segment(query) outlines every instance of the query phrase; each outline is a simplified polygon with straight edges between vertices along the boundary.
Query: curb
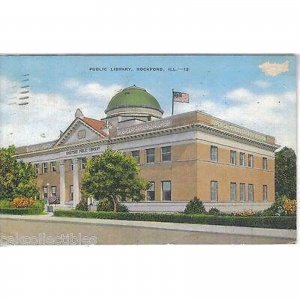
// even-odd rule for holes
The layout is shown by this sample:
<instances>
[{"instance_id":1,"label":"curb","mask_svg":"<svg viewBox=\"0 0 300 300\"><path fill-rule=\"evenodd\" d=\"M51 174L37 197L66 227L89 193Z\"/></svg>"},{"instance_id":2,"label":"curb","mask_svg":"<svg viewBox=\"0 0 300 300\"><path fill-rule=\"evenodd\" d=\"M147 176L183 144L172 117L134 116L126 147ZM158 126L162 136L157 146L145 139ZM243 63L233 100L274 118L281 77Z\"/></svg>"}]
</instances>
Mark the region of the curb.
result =
<instances>
[{"instance_id":1,"label":"curb","mask_svg":"<svg viewBox=\"0 0 300 300\"><path fill-rule=\"evenodd\" d=\"M282 229L278 229L243 227L232 226L212 225L191 224L181 223L168 223L160 222L138 221L117 220L101 219L74 218L62 217L55 217L50 215L32 216L0 215L0 221L5 219L14 220L22 220L40 222L72 223L75 224L86 224L100 226L120 226L133 227L157 229L174 230L179 231L212 233L225 234L239 235L254 236L271 237L291 239L297 239L297 230Z\"/></svg>"}]
</instances>

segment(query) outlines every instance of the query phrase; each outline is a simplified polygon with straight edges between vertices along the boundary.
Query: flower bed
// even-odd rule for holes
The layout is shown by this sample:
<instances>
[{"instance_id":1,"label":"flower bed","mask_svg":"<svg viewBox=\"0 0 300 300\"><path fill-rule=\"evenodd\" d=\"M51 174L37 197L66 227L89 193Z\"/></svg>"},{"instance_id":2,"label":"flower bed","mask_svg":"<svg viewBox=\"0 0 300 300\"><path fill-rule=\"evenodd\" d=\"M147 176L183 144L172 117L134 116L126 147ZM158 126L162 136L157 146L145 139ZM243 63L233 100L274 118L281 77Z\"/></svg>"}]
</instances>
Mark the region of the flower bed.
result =
<instances>
[{"instance_id":1,"label":"flower bed","mask_svg":"<svg viewBox=\"0 0 300 300\"><path fill-rule=\"evenodd\" d=\"M18 197L17 199L16 197L13 201L5 200L0 200L0 214L6 214L25 215L35 215L42 214L44 211L44 202L39 200L34 200L30 198Z\"/></svg>"}]
</instances>

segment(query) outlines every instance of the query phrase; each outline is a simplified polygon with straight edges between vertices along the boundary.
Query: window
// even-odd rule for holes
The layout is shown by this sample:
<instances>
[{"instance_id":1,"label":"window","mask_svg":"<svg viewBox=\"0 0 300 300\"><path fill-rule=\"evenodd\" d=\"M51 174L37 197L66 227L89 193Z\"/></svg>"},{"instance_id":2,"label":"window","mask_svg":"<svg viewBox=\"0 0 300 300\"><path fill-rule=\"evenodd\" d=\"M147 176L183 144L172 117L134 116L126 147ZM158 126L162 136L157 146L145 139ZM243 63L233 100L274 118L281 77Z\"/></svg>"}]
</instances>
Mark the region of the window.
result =
<instances>
[{"instance_id":1,"label":"window","mask_svg":"<svg viewBox=\"0 0 300 300\"><path fill-rule=\"evenodd\" d=\"M248 167L249 167L253 168L254 164L254 160L253 155L249 154L248 155Z\"/></svg>"},{"instance_id":2,"label":"window","mask_svg":"<svg viewBox=\"0 0 300 300\"><path fill-rule=\"evenodd\" d=\"M78 139L82 139L86 137L86 131L84 128L83 130L79 130L77 134L78 138Z\"/></svg>"},{"instance_id":3,"label":"window","mask_svg":"<svg viewBox=\"0 0 300 300\"><path fill-rule=\"evenodd\" d=\"M54 161L55 162L51 162L50 165L51 172L56 172L56 162Z\"/></svg>"},{"instance_id":4,"label":"window","mask_svg":"<svg viewBox=\"0 0 300 300\"><path fill-rule=\"evenodd\" d=\"M37 163L35 164L34 165L34 170L36 175L40 174L39 173L39 164Z\"/></svg>"},{"instance_id":5,"label":"window","mask_svg":"<svg viewBox=\"0 0 300 300\"><path fill-rule=\"evenodd\" d=\"M267 185L263 185L263 201L268 201L268 200Z\"/></svg>"},{"instance_id":6,"label":"window","mask_svg":"<svg viewBox=\"0 0 300 300\"><path fill-rule=\"evenodd\" d=\"M267 158L263 157L262 164L262 166L263 170L267 170Z\"/></svg>"},{"instance_id":7,"label":"window","mask_svg":"<svg viewBox=\"0 0 300 300\"><path fill-rule=\"evenodd\" d=\"M210 151L210 160L212 161L216 161L217 163L218 159L218 148L215 146L211 146Z\"/></svg>"},{"instance_id":8,"label":"window","mask_svg":"<svg viewBox=\"0 0 300 300\"><path fill-rule=\"evenodd\" d=\"M150 201L154 201L155 199L155 182L149 182L150 185L147 191L147 200Z\"/></svg>"},{"instance_id":9,"label":"window","mask_svg":"<svg viewBox=\"0 0 300 300\"><path fill-rule=\"evenodd\" d=\"M155 161L155 149L153 148L149 149L146 149L147 163L154 163Z\"/></svg>"},{"instance_id":10,"label":"window","mask_svg":"<svg viewBox=\"0 0 300 300\"><path fill-rule=\"evenodd\" d=\"M230 153L230 164L236 165L236 151L231 150Z\"/></svg>"},{"instance_id":11,"label":"window","mask_svg":"<svg viewBox=\"0 0 300 300\"><path fill-rule=\"evenodd\" d=\"M169 200L167 201L171 200L171 181L162 181L162 200Z\"/></svg>"},{"instance_id":12,"label":"window","mask_svg":"<svg viewBox=\"0 0 300 300\"><path fill-rule=\"evenodd\" d=\"M137 162L138 163L140 163L140 151L138 150L133 151L131 152L132 156Z\"/></svg>"},{"instance_id":13,"label":"window","mask_svg":"<svg viewBox=\"0 0 300 300\"><path fill-rule=\"evenodd\" d=\"M48 198L48 188L49 187L45 186L43 188L43 198L46 199Z\"/></svg>"},{"instance_id":14,"label":"window","mask_svg":"<svg viewBox=\"0 0 300 300\"><path fill-rule=\"evenodd\" d=\"M83 171L86 167L86 164L87 162L86 158L81 158L81 168Z\"/></svg>"},{"instance_id":15,"label":"window","mask_svg":"<svg viewBox=\"0 0 300 300\"><path fill-rule=\"evenodd\" d=\"M236 202L237 188L236 183L231 182L230 185L230 201L234 202L235 200Z\"/></svg>"},{"instance_id":16,"label":"window","mask_svg":"<svg viewBox=\"0 0 300 300\"><path fill-rule=\"evenodd\" d=\"M248 201L253 202L254 200L254 188L253 184L248 184Z\"/></svg>"},{"instance_id":17,"label":"window","mask_svg":"<svg viewBox=\"0 0 300 300\"><path fill-rule=\"evenodd\" d=\"M245 153L240 153L240 166L245 166Z\"/></svg>"},{"instance_id":18,"label":"window","mask_svg":"<svg viewBox=\"0 0 300 300\"><path fill-rule=\"evenodd\" d=\"M42 166L42 172L43 174L48 172L48 163L43 163Z\"/></svg>"},{"instance_id":19,"label":"window","mask_svg":"<svg viewBox=\"0 0 300 300\"><path fill-rule=\"evenodd\" d=\"M73 198L74 195L73 190L73 185L70 185L70 201L73 201L74 196Z\"/></svg>"},{"instance_id":20,"label":"window","mask_svg":"<svg viewBox=\"0 0 300 300\"><path fill-rule=\"evenodd\" d=\"M56 186L52 186L51 189L51 194L52 196L56 196L57 194L57 187Z\"/></svg>"},{"instance_id":21,"label":"window","mask_svg":"<svg viewBox=\"0 0 300 300\"><path fill-rule=\"evenodd\" d=\"M245 202L246 200L246 194L245 183L240 183L240 200L241 202Z\"/></svg>"},{"instance_id":22,"label":"window","mask_svg":"<svg viewBox=\"0 0 300 300\"><path fill-rule=\"evenodd\" d=\"M211 201L213 202L217 202L218 200L218 182L216 181L211 181Z\"/></svg>"},{"instance_id":23,"label":"window","mask_svg":"<svg viewBox=\"0 0 300 300\"><path fill-rule=\"evenodd\" d=\"M167 161L171 161L171 146L164 146L166 147L162 147L161 150L161 159L163 162Z\"/></svg>"}]
</instances>

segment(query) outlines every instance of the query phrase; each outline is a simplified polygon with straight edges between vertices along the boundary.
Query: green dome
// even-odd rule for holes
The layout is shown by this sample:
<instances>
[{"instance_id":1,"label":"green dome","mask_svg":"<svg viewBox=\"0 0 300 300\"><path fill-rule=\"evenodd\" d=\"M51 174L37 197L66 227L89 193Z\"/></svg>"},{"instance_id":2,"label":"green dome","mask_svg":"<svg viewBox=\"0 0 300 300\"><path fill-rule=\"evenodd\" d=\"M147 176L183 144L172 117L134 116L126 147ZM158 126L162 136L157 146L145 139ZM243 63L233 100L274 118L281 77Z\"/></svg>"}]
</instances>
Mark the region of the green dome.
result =
<instances>
[{"instance_id":1,"label":"green dome","mask_svg":"<svg viewBox=\"0 0 300 300\"><path fill-rule=\"evenodd\" d=\"M106 113L112 110L120 108L124 108L137 107L148 108L156 110L163 112L158 101L150 94L144 89L138 87L134 85L134 86L129 87L124 89L119 92L114 96L113 96L106 109L105 112Z\"/></svg>"}]
</instances>

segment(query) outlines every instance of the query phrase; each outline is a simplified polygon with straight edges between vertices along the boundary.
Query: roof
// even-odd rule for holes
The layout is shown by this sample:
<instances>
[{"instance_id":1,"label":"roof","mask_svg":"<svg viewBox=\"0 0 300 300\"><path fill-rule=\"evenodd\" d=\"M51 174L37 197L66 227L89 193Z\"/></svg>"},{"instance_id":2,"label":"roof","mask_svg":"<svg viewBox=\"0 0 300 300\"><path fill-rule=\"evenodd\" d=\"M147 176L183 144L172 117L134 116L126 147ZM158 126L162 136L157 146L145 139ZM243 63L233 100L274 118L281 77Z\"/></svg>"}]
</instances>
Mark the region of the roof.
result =
<instances>
[{"instance_id":1,"label":"roof","mask_svg":"<svg viewBox=\"0 0 300 300\"><path fill-rule=\"evenodd\" d=\"M159 103L154 96L153 96L144 89L134 85L124 89L119 92L114 96L113 96L106 109L105 112L106 113L112 110L120 108L135 107L149 108L157 110L161 112L163 112Z\"/></svg>"},{"instance_id":2,"label":"roof","mask_svg":"<svg viewBox=\"0 0 300 300\"><path fill-rule=\"evenodd\" d=\"M275 137L264 134L220 119L212 116L201 111L192 111L171 116L158 120L147 122L118 129L110 138L110 142L114 143L135 140L150 137L158 136L187 131L190 130L197 130L237 141L248 144L271 151L276 151L280 146L276 144ZM55 141L16 148L16 157L26 157L26 155L35 155L35 153L47 153L55 150L55 146L59 140ZM80 121L101 134L102 134L105 125L104 121L97 120L91 118L83 117L81 118L76 118L71 125L80 120ZM85 141L83 142L95 145L107 145L108 140L104 138L91 141ZM61 148L66 149L73 147L72 143L71 145L63 145L56 151L62 151Z\"/></svg>"},{"instance_id":3,"label":"roof","mask_svg":"<svg viewBox=\"0 0 300 300\"><path fill-rule=\"evenodd\" d=\"M105 122L101 120L94 119L92 118L84 117L80 119L89 126L93 128L95 130L101 134L105 136L107 136L107 133L104 131L103 130L105 126Z\"/></svg>"}]
</instances>

